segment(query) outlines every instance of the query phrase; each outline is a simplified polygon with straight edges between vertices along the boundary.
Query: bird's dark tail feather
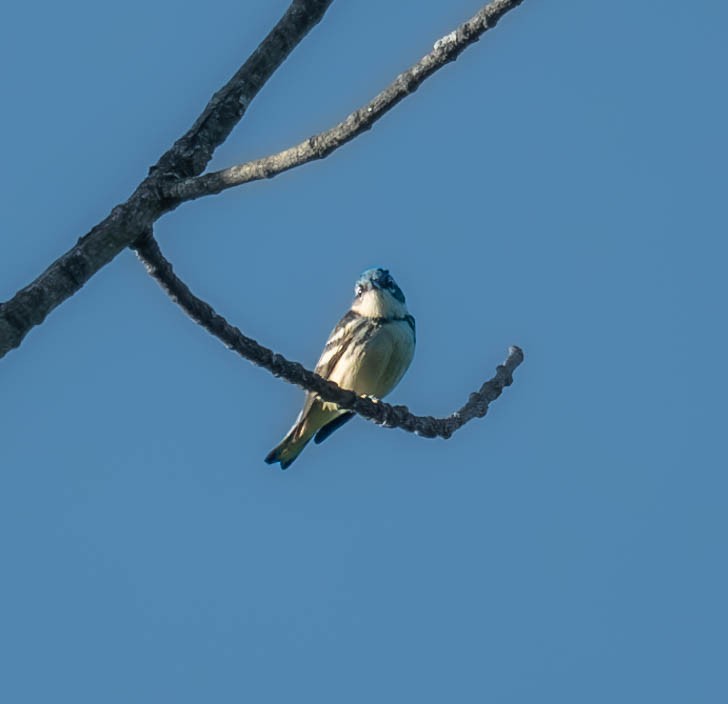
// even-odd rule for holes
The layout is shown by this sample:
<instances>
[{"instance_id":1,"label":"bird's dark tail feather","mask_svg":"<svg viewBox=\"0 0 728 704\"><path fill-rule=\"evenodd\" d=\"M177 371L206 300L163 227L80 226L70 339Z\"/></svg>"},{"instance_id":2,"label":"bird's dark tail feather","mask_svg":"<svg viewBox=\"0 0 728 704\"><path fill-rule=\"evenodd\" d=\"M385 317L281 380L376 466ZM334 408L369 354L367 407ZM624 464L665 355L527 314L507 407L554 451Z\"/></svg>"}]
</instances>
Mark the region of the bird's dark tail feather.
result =
<instances>
[{"instance_id":1,"label":"bird's dark tail feather","mask_svg":"<svg viewBox=\"0 0 728 704\"><path fill-rule=\"evenodd\" d=\"M330 436L334 432L354 417L355 413L353 412L348 412L337 417L326 425L319 429L314 438L315 444L320 444Z\"/></svg>"},{"instance_id":2,"label":"bird's dark tail feather","mask_svg":"<svg viewBox=\"0 0 728 704\"><path fill-rule=\"evenodd\" d=\"M281 469L285 470L295 461L300 453L304 448L308 441L297 446L283 442L271 451L265 458L266 463L271 464L280 463Z\"/></svg>"},{"instance_id":3,"label":"bird's dark tail feather","mask_svg":"<svg viewBox=\"0 0 728 704\"><path fill-rule=\"evenodd\" d=\"M311 439L311 434L306 437L301 435L297 424L284 438L265 458L265 462L269 464L280 463L281 469L285 470L293 463Z\"/></svg>"}]
</instances>

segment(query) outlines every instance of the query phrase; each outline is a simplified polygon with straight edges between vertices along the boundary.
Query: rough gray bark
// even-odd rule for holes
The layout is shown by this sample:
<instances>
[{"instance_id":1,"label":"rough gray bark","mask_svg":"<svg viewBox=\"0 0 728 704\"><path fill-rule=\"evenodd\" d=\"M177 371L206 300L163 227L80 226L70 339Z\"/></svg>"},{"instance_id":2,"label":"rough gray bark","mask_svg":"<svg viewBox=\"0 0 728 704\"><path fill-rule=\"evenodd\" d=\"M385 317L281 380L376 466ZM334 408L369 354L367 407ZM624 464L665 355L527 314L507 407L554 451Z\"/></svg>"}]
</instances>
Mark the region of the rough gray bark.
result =
<instances>
[{"instance_id":1,"label":"rough gray bark","mask_svg":"<svg viewBox=\"0 0 728 704\"><path fill-rule=\"evenodd\" d=\"M326 401L332 402L369 420L387 427L398 428L429 438L439 437L446 439L469 421L486 414L490 403L499 397L503 389L512 383L514 370L522 363L524 356L521 348L511 347L505 362L498 366L494 377L484 383L478 391L470 394L469 400L459 410L444 418L413 415L406 406L395 406L358 395L335 384L304 368L301 364L289 361L245 335L237 328L231 325L208 304L194 295L186 285L175 275L171 264L163 255L150 232L133 245L150 274L173 300L196 322L217 338L227 347L257 365L266 369L276 376L317 394Z\"/></svg>"},{"instance_id":2,"label":"rough gray bark","mask_svg":"<svg viewBox=\"0 0 728 704\"><path fill-rule=\"evenodd\" d=\"M454 31L438 41L433 51L401 75L369 104L333 128L279 154L223 171L199 177L218 146L226 139L260 89L295 47L320 20L333 0L293 0L281 20L229 82L215 94L192 128L166 152L126 202L115 207L107 217L43 272L38 278L0 306L0 357L19 345L30 330L42 322L51 311L74 294L99 270L150 228L156 220L185 201L253 180L268 177L326 155L371 127L373 123L414 90L430 75L455 58L510 10L521 4L522 0L495 0Z\"/></svg>"}]
</instances>

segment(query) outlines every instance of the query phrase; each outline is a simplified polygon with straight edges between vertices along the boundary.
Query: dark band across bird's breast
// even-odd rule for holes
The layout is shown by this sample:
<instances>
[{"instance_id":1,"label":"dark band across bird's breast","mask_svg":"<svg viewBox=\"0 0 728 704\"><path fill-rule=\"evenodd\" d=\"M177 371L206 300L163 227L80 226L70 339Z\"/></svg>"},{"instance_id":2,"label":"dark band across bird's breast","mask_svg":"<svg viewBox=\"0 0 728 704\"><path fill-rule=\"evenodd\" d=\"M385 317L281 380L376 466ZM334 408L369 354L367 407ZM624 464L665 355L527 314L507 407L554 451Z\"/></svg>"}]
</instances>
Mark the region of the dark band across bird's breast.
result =
<instances>
[{"instance_id":1,"label":"dark band across bird's breast","mask_svg":"<svg viewBox=\"0 0 728 704\"><path fill-rule=\"evenodd\" d=\"M395 322L406 322L410 327L414 337L415 331L415 321L413 316L409 315L399 318L374 318L362 316L350 310L340 321L331 336L323 351L322 359L326 357L327 352L334 352L316 370L321 376L328 377L336 366L339 361L347 352L352 347L364 346L375 332L382 327Z\"/></svg>"}]
</instances>

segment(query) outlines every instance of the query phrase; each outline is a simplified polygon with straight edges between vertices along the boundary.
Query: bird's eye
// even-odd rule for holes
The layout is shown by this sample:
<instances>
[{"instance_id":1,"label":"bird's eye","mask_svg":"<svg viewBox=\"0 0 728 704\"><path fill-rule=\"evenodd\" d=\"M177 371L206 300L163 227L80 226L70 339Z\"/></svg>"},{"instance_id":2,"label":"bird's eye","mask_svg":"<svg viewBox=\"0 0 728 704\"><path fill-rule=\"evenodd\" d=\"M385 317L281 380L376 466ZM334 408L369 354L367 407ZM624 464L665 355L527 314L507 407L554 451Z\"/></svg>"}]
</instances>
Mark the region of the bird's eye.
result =
<instances>
[{"instance_id":1,"label":"bird's eye","mask_svg":"<svg viewBox=\"0 0 728 704\"><path fill-rule=\"evenodd\" d=\"M360 285L356 285L355 290L355 295L356 297L360 296L363 292L363 287Z\"/></svg>"}]
</instances>

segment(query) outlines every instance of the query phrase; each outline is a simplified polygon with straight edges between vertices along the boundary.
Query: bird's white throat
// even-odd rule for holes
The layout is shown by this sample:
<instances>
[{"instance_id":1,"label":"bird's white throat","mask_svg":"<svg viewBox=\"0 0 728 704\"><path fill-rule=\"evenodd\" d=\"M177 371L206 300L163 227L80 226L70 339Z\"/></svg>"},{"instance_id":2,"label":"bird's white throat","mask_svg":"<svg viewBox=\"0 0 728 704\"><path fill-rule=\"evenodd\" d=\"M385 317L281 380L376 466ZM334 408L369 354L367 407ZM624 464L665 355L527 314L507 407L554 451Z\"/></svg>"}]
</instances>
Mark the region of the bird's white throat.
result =
<instances>
[{"instance_id":1,"label":"bird's white throat","mask_svg":"<svg viewBox=\"0 0 728 704\"><path fill-rule=\"evenodd\" d=\"M354 312L364 317L377 318L402 318L408 314L406 305L395 298L388 291L372 288L364 293L353 302L352 309Z\"/></svg>"}]
</instances>

